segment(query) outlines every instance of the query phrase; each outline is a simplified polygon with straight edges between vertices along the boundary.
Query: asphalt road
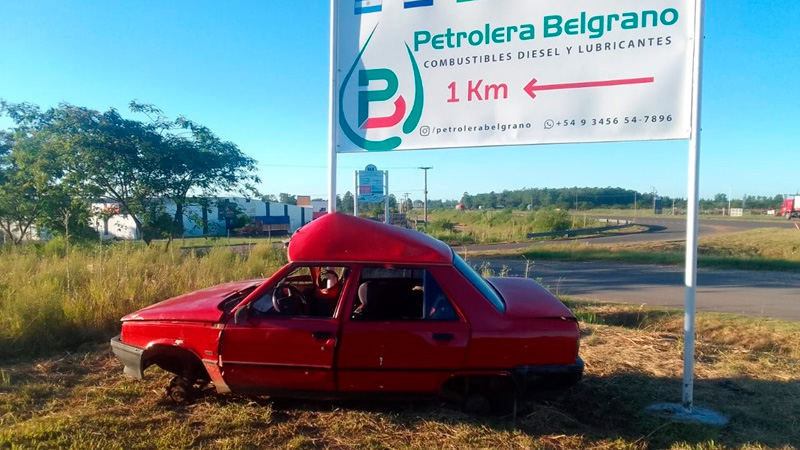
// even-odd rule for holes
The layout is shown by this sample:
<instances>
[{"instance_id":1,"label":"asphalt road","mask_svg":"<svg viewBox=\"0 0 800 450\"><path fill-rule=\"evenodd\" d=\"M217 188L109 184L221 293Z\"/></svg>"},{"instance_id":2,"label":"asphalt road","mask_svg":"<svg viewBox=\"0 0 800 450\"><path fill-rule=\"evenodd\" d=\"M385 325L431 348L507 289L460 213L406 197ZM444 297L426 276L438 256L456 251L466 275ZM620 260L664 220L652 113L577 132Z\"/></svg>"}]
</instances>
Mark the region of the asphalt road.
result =
<instances>
[{"instance_id":1,"label":"asphalt road","mask_svg":"<svg viewBox=\"0 0 800 450\"><path fill-rule=\"evenodd\" d=\"M685 296L684 268L673 266L641 265L604 262L572 262L534 261L528 276L542 279L543 284L556 294L603 301L683 308ZM697 310L723 312L796 321L800 321L800 273L698 269ZM639 224L651 226L649 232L591 238L583 242L608 244L612 243L686 240L686 218L665 218L636 220ZM775 221L763 222L728 220L700 220L700 237L768 227L794 228L794 221ZM498 272L506 265L511 276L525 276L525 262L517 260L490 260L491 268ZM468 251L528 247L530 243L520 243L483 246L469 246Z\"/></svg>"},{"instance_id":2,"label":"asphalt road","mask_svg":"<svg viewBox=\"0 0 800 450\"><path fill-rule=\"evenodd\" d=\"M576 262L534 261L528 275L532 278L541 278L543 284L555 294L594 300L652 306L683 308L685 299L684 272L682 267L626 264L603 262ZM732 313L756 317L767 317L800 322L800 273L715 270L699 269L698 274L698 285L696 299L698 310ZM498 273L507 266L509 276L525 276L525 261L515 260L490 260L490 267Z\"/></svg>"}]
</instances>

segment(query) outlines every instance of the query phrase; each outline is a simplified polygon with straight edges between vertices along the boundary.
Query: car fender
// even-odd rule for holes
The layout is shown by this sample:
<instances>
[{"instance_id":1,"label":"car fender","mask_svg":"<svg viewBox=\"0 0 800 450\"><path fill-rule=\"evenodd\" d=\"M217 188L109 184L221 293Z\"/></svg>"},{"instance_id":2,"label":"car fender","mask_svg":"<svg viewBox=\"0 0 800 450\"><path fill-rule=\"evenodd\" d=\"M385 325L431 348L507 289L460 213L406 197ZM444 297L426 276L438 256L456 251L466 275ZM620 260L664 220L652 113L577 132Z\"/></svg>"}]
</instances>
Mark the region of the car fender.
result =
<instances>
[{"instance_id":1,"label":"car fender","mask_svg":"<svg viewBox=\"0 0 800 450\"><path fill-rule=\"evenodd\" d=\"M170 339L158 339L147 344L141 356L141 368L142 372L155 363L158 358L162 356L169 356L178 359L183 359L190 362L195 362L204 367L205 365L203 359L199 356L195 350L185 345L182 340ZM183 375L175 371L170 371L179 375Z\"/></svg>"}]
</instances>

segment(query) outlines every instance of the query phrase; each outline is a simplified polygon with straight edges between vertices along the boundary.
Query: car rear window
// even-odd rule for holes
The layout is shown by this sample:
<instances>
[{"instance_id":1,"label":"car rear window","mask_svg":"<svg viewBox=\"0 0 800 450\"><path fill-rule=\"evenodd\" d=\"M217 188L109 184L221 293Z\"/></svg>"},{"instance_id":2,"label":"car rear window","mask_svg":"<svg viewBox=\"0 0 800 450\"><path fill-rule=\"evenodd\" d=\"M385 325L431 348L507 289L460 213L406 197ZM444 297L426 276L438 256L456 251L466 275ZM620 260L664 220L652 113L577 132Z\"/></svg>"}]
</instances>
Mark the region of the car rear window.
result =
<instances>
[{"instance_id":1,"label":"car rear window","mask_svg":"<svg viewBox=\"0 0 800 450\"><path fill-rule=\"evenodd\" d=\"M489 285L490 284L474 271L471 266L467 263L454 252L454 265L459 272L467 278L472 285L476 287L491 304L500 312L505 312L506 307L502 299L495 289Z\"/></svg>"}]
</instances>

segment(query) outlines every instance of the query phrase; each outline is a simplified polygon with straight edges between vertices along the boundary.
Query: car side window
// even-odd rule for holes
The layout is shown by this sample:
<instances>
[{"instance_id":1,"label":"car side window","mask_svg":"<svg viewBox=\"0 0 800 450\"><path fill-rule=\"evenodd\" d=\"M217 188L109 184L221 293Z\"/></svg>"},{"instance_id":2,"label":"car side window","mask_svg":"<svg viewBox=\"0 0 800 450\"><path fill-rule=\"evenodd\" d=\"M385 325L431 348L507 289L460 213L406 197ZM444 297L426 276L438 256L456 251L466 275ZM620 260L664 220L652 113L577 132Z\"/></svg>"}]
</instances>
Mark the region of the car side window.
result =
<instances>
[{"instance_id":1,"label":"car side window","mask_svg":"<svg viewBox=\"0 0 800 450\"><path fill-rule=\"evenodd\" d=\"M401 268L367 267L362 270L358 291L352 318L358 320L460 320L457 312L439 284L427 270L415 268Z\"/></svg>"},{"instance_id":2,"label":"car side window","mask_svg":"<svg viewBox=\"0 0 800 450\"><path fill-rule=\"evenodd\" d=\"M450 300L449 300L439 284L431 274L426 271L425 278L425 282L423 290L424 294L424 319L433 320L458 320L459 318Z\"/></svg>"},{"instance_id":3,"label":"car side window","mask_svg":"<svg viewBox=\"0 0 800 450\"><path fill-rule=\"evenodd\" d=\"M252 303L252 309L256 315L263 317L275 316L282 317L305 317L332 318L339 302L349 269L345 267L317 266L300 266L293 270Z\"/></svg>"}]
</instances>

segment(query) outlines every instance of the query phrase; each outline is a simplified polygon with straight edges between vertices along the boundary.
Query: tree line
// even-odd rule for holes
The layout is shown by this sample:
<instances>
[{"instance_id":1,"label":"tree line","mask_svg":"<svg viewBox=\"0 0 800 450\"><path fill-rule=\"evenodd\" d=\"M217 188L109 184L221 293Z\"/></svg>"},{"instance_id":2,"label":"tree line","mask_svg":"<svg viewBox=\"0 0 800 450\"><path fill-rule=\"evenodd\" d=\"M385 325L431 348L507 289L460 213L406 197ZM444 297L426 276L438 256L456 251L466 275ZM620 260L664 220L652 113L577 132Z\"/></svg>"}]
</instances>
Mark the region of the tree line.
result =
<instances>
[{"instance_id":1,"label":"tree line","mask_svg":"<svg viewBox=\"0 0 800 450\"><path fill-rule=\"evenodd\" d=\"M99 199L107 199L119 204L119 213L130 215L147 243L157 237L174 235L183 232L183 209L192 195L208 197L220 192L236 192L258 196L254 185L259 182L256 172L256 161L243 153L234 143L220 139L208 128L182 116L170 120L156 106L131 101L128 108L143 120L128 119L112 108L104 112L64 103L46 110L29 103L10 103L0 99L0 115L11 119L13 127L0 133L0 230L17 244L34 225L57 235L70 237L97 236L89 224L91 213L89 203ZM177 206L173 215L166 214L163 202L167 198Z\"/></svg>"},{"instance_id":2,"label":"tree line","mask_svg":"<svg viewBox=\"0 0 800 450\"><path fill-rule=\"evenodd\" d=\"M494 209L501 208L524 209L554 208L567 210L572 209L621 208L633 207L635 202L639 208L653 203L654 193L641 193L628 189L608 187L604 188L574 187L572 188L538 188L514 190L505 190L499 193L492 192L473 195L465 192L461 199L461 203L468 209Z\"/></svg>"},{"instance_id":3,"label":"tree line","mask_svg":"<svg viewBox=\"0 0 800 450\"><path fill-rule=\"evenodd\" d=\"M685 211L687 202L686 198L675 198L667 196L658 196L656 192L642 192L616 187L595 188L589 187L574 187L570 188L536 188L484 193L472 195L465 191L460 201L467 209L526 209L555 208L567 210L608 209L652 209L654 198L657 197L661 199L664 211L670 210L674 204L677 209ZM758 213L770 209L779 208L784 196L780 194L771 197L746 195L739 199L731 199L730 205L726 194L717 194L712 198L700 200L700 211L720 210L729 207L744 208Z\"/></svg>"}]
</instances>

